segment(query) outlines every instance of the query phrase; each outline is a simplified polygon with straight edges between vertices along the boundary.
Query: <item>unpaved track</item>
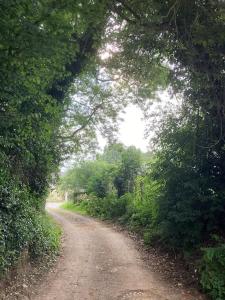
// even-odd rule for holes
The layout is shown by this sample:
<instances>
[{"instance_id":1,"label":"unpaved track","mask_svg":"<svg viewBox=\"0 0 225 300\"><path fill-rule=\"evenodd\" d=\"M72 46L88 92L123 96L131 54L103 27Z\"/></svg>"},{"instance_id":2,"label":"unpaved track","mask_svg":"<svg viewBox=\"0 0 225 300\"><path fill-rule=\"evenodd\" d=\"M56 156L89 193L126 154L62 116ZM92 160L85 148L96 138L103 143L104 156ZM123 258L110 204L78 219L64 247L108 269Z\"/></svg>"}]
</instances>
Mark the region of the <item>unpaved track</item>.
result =
<instances>
[{"instance_id":1,"label":"unpaved track","mask_svg":"<svg viewBox=\"0 0 225 300\"><path fill-rule=\"evenodd\" d=\"M173 288L161 280L150 270L146 268L141 256L135 248L134 242L122 233L118 233L107 225L87 217L82 216L56 208L51 208L50 212L53 216L62 226L64 231L65 237L63 248L63 255L60 259L54 273L50 273L41 287L39 287L40 294L32 298L32 300L102 300L123 299L142 300L146 299L157 300L196 300L201 298L197 296L192 296L183 290Z\"/></svg>"}]
</instances>

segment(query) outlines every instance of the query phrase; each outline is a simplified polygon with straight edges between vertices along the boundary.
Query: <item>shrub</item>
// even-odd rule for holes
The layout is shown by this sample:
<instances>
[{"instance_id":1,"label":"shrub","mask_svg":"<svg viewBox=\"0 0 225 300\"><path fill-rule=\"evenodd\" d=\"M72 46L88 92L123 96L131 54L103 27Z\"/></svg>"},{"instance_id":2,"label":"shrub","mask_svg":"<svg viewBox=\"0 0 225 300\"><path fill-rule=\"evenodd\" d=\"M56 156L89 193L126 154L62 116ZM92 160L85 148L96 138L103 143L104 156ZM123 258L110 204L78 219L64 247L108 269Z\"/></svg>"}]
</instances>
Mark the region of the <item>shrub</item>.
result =
<instances>
[{"instance_id":1,"label":"shrub","mask_svg":"<svg viewBox=\"0 0 225 300\"><path fill-rule=\"evenodd\" d=\"M15 266L22 252L27 250L31 258L40 256L51 253L56 253L59 246L59 238L60 234L59 230L44 212L38 211L35 207L34 203L39 200L25 187L10 178L7 173L0 169L0 200L1 198L0 207L0 273L4 274L10 267Z\"/></svg>"},{"instance_id":2,"label":"shrub","mask_svg":"<svg viewBox=\"0 0 225 300\"><path fill-rule=\"evenodd\" d=\"M60 227L57 225L55 223L47 214L38 214L40 215L36 215L33 221L32 239L29 245L29 253L31 258L34 259L40 258L46 255L46 254L51 255L55 255L57 254L59 250L61 231Z\"/></svg>"},{"instance_id":3,"label":"shrub","mask_svg":"<svg viewBox=\"0 0 225 300\"><path fill-rule=\"evenodd\" d=\"M90 195L89 200L86 202L81 205L83 205L85 206L87 211L90 215L102 218L105 218L106 216L107 208L107 204L105 200L105 198L99 198L93 195Z\"/></svg>"},{"instance_id":4,"label":"shrub","mask_svg":"<svg viewBox=\"0 0 225 300\"><path fill-rule=\"evenodd\" d=\"M203 249L204 253L202 258L201 269L201 283L204 290L215 300L221 300L225 299L225 271L224 273L225 267L225 244L215 247L211 247Z\"/></svg>"},{"instance_id":5,"label":"shrub","mask_svg":"<svg viewBox=\"0 0 225 300\"><path fill-rule=\"evenodd\" d=\"M114 196L107 199L108 203L108 208L107 217L111 219L116 219L120 218L125 215L127 210L127 206L130 200L131 195L127 193L119 198L118 198Z\"/></svg>"}]
</instances>

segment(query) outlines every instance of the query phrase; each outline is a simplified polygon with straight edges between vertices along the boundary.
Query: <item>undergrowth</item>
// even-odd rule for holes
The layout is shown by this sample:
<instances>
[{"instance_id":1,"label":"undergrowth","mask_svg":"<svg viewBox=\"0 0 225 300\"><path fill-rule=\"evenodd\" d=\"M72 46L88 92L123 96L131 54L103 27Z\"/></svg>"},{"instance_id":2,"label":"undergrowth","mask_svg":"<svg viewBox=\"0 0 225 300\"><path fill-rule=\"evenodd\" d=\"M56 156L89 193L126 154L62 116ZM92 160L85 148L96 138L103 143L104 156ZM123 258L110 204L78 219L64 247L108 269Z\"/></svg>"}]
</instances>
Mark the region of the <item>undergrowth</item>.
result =
<instances>
[{"instance_id":1,"label":"undergrowth","mask_svg":"<svg viewBox=\"0 0 225 300\"><path fill-rule=\"evenodd\" d=\"M61 208L74 212L76 212L82 215L86 215L88 214L87 210L86 210L84 205L81 204L83 203L77 204L75 204L71 202L66 202L62 204L61 207Z\"/></svg>"}]
</instances>

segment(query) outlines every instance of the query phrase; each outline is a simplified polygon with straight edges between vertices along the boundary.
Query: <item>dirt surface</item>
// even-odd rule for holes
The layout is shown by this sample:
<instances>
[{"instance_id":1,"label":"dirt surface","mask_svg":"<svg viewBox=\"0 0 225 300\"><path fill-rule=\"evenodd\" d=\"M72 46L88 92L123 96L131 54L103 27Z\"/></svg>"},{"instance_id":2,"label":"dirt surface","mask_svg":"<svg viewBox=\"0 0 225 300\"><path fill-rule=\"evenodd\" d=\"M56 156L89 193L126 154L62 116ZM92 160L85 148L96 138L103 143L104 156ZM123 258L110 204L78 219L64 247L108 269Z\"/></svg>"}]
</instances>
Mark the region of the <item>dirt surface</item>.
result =
<instances>
[{"instance_id":1,"label":"dirt surface","mask_svg":"<svg viewBox=\"0 0 225 300\"><path fill-rule=\"evenodd\" d=\"M48 209L54 218L62 225L64 231L63 254L59 260L54 272L49 273L44 282L40 285L36 291L36 296L31 296L31 300L117 300L121 299L144 300L148 299L155 300L196 300L205 299L196 291L191 292L183 287L175 287L164 280L155 272L148 267L141 254L136 248L134 241L126 235L113 229L111 226L99 221L73 213L62 210L55 206Z\"/></svg>"},{"instance_id":2,"label":"dirt surface","mask_svg":"<svg viewBox=\"0 0 225 300\"><path fill-rule=\"evenodd\" d=\"M28 257L22 261L20 260L19 264L13 269L9 271L5 278L0 281L0 300L30 300L36 293L44 280L45 280L49 273L56 271L55 267L57 262L59 262L58 257L53 257L47 256L44 260L31 263L28 258Z\"/></svg>"}]
</instances>

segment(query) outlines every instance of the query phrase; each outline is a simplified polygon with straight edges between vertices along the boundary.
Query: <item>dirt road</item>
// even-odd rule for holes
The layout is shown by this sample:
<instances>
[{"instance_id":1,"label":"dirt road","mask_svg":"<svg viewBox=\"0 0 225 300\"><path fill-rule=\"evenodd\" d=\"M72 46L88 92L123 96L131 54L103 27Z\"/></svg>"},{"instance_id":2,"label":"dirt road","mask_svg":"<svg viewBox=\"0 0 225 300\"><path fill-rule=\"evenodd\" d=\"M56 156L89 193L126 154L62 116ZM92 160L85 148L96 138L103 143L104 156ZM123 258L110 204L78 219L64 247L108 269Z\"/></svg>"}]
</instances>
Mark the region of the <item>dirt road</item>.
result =
<instances>
[{"instance_id":1,"label":"dirt road","mask_svg":"<svg viewBox=\"0 0 225 300\"><path fill-rule=\"evenodd\" d=\"M140 254L135 248L134 242L124 234L113 230L110 226L89 218L55 208L49 210L54 217L62 226L64 231L65 237L63 248L63 255L58 264L54 273L50 273L43 285L39 288L40 294L32 298L32 300L102 300L123 299L142 300L146 299L157 300L192 300L203 299L199 296L192 296L184 290L171 287L159 278L145 266Z\"/></svg>"}]
</instances>

